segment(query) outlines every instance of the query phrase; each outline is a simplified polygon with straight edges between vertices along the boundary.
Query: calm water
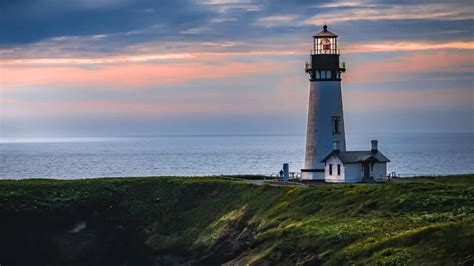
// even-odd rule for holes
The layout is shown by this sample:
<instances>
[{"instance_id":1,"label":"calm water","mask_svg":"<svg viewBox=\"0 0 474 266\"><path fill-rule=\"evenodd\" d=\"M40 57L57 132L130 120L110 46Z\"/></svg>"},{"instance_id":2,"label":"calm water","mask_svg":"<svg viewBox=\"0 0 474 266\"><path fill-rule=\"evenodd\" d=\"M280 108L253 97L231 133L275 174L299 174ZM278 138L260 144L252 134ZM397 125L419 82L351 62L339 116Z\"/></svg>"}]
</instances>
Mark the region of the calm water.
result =
<instances>
[{"instance_id":1,"label":"calm water","mask_svg":"<svg viewBox=\"0 0 474 266\"><path fill-rule=\"evenodd\" d=\"M60 178L64 179L121 176L140 176L167 175L186 176L232 174L273 174L280 170L283 162L290 162L290 171L297 171L303 166L305 141L305 135L259 135L257 136L167 136L145 137L93 138L20 139L2 139L0 143L0 179L39 178ZM379 149L391 159L387 169L405 175L423 174L436 175L474 173L474 133L445 133L441 134L398 134L376 135L379 140ZM369 150L371 135L347 135L348 150Z\"/></svg>"}]
</instances>

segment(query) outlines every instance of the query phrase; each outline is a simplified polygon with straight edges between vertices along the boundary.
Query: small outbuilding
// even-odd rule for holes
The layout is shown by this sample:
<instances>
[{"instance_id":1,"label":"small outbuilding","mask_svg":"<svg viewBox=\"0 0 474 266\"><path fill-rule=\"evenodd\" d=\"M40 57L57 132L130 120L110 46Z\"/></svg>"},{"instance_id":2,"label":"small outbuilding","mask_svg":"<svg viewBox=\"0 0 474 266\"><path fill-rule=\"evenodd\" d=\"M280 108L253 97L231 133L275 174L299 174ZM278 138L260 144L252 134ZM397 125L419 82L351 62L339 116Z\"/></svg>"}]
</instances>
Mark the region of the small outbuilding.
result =
<instances>
[{"instance_id":1,"label":"small outbuilding","mask_svg":"<svg viewBox=\"0 0 474 266\"><path fill-rule=\"evenodd\" d=\"M372 147L370 151L340 151L338 142L334 142L333 150L323 159L325 176L325 182L338 183L375 182L382 182L387 180L387 163L391 161L378 150L378 140L371 140Z\"/></svg>"}]
</instances>

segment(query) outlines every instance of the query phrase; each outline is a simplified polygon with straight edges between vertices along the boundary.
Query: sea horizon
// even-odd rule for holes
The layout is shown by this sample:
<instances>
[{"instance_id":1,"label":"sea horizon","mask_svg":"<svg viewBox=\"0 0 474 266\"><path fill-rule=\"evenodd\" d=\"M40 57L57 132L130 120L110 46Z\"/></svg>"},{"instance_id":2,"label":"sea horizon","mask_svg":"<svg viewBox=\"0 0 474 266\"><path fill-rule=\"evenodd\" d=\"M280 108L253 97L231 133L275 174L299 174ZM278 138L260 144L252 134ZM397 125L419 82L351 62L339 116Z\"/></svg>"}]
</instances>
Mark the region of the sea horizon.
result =
<instances>
[{"instance_id":1,"label":"sea horizon","mask_svg":"<svg viewBox=\"0 0 474 266\"><path fill-rule=\"evenodd\" d=\"M306 135L302 134L225 134L213 135L195 134L190 135L119 136L109 137L75 137L17 138L1 139L0 144L0 156L2 164L0 171L0 179L52 178L57 179L71 179L113 177L165 176L269 175L276 175L284 163L290 163L290 172L298 173L303 166ZM391 161L388 165L388 172L394 172L402 177L417 176L427 176L465 174L474 173L474 132L431 132L427 133L347 133L347 150L369 150L371 139L378 139L380 149Z\"/></svg>"},{"instance_id":2,"label":"sea horizon","mask_svg":"<svg viewBox=\"0 0 474 266\"><path fill-rule=\"evenodd\" d=\"M214 134L211 133L207 134L134 134L112 135L70 135L48 136L23 136L19 137L7 136L0 136L0 143L8 143L25 141L44 140L63 140L65 141L79 139L102 139L125 138L136 138L159 137L225 137L248 136L306 136L306 133L244 133L230 134L226 133ZM408 135L415 134L474 134L474 131L444 131L446 132L438 131L434 132L426 131L420 131L418 132L378 132L374 133L366 132L362 132L346 133L346 135L371 135L375 136L380 135L395 135L404 134Z\"/></svg>"}]
</instances>

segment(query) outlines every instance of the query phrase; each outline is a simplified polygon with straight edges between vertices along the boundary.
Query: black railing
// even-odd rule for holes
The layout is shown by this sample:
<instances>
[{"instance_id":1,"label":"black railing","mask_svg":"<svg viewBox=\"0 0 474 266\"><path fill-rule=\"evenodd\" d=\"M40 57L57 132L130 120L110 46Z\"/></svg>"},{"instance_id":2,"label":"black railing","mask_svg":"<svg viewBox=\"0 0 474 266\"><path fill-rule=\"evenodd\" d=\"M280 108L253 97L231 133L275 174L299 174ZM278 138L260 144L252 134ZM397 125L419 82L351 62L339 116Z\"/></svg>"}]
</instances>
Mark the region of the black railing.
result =
<instances>
[{"instance_id":1,"label":"black railing","mask_svg":"<svg viewBox=\"0 0 474 266\"><path fill-rule=\"evenodd\" d=\"M329 54L327 55L334 54L339 55L340 53L340 49L330 49L326 50L320 49L313 50L312 48L311 53L311 55L320 55Z\"/></svg>"}]
</instances>

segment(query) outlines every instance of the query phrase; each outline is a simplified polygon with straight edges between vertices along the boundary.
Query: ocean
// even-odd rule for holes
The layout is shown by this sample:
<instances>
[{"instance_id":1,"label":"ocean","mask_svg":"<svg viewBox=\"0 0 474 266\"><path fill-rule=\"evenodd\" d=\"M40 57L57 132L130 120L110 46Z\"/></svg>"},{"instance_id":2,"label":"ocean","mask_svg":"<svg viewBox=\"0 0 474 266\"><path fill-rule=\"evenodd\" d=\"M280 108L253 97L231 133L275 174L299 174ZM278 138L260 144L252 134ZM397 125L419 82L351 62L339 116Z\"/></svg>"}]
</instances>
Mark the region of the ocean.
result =
<instances>
[{"instance_id":1,"label":"ocean","mask_svg":"<svg viewBox=\"0 0 474 266\"><path fill-rule=\"evenodd\" d=\"M304 165L305 135L224 135L222 136L164 136L142 137L105 137L21 139L7 138L0 139L0 179L48 178L65 179L108 177L159 176L199 176L247 174L256 175L268 175L277 174L283 163L289 163L291 172L298 172ZM412 134L353 134L347 136L347 150L370 150L370 140L375 137L379 140L379 148L391 161L388 165L388 171L404 176L423 175L441 175L474 173L474 133L420 133Z\"/></svg>"}]
</instances>

